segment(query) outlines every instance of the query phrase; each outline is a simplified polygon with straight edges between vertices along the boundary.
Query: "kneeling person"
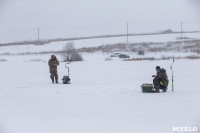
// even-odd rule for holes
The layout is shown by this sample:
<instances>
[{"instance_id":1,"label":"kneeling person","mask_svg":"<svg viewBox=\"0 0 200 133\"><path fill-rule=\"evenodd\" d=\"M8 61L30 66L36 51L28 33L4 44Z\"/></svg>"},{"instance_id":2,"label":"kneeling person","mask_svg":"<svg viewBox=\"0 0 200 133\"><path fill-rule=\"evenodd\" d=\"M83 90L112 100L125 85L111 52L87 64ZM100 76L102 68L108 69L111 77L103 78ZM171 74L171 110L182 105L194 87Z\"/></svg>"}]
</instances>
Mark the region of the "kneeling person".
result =
<instances>
[{"instance_id":1,"label":"kneeling person","mask_svg":"<svg viewBox=\"0 0 200 133\"><path fill-rule=\"evenodd\" d=\"M158 66L156 67L157 75L153 75L152 77L154 77L153 81L154 87L156 92L159 92L159 89L162 89L164 93L165 92L166 92L168 85L169 82L168 77L166 73L166 70L162 68L161 68Z\"/></svg>"}]
</instances>

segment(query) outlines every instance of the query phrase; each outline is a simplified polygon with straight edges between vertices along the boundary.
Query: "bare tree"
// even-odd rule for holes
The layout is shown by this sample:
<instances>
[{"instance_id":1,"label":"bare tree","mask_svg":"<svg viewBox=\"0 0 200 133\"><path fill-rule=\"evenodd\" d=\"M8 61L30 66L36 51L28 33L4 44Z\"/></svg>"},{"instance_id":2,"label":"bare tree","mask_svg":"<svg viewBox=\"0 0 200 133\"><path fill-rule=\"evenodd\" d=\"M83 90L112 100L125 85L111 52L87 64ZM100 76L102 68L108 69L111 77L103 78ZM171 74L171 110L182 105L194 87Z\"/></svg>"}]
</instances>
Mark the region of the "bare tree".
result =
<instances>
[{"instance_id":1,"label":"bare tree","mask_svg":"<svg viewBox=\"0 0 200 133\"><path fill-rule=\"evenodd\" d=\"M82 55L80 54L78 50L74 47L74 43L72 42L70 42L66 44L63 48L63 52L62 57L63 61L68 62L79 61L83 61Z\"/></svg>"}]
</instances>

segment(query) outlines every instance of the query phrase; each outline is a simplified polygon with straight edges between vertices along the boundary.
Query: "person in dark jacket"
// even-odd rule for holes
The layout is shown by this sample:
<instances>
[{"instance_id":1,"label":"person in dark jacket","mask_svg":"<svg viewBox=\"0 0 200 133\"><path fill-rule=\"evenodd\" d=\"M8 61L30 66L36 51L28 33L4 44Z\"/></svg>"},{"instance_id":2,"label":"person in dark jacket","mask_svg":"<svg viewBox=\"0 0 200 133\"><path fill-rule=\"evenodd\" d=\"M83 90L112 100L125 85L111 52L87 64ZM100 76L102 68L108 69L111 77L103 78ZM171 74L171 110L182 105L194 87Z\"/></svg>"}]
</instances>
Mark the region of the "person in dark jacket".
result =
<instances>
[{"instance_id":1,"label":"person in dark jacket","mask_svg":"<svg viewBox=\"0 0 200 133\"><path fill-rule=\"evenodd\" d=\"M163 68L159 68L161 67L157 66L156 69L157 74L152 76L153 77L154 77L153 81L154 87L156 92L160 92L159 89L162 89L164 93L165 92L167 91L168 84L169 82L167 74L165 69Z\"/></svg>"},{"instance_id":2,"label":"person in dark jacket","mask_svg":"<svg viewBox=\"0 0 200 133\"><path fill-rule=\"evenodd\" d=\"M51 58L48 62L49 67L50 71L50 75L51 73L50 77L52 81L53 84L54 82L54 77L57 84L58 83L58 79L57 68L58 64L59 66L59 61L57 59L55 55L51 55Z\"/></svg>"}]
</instances>

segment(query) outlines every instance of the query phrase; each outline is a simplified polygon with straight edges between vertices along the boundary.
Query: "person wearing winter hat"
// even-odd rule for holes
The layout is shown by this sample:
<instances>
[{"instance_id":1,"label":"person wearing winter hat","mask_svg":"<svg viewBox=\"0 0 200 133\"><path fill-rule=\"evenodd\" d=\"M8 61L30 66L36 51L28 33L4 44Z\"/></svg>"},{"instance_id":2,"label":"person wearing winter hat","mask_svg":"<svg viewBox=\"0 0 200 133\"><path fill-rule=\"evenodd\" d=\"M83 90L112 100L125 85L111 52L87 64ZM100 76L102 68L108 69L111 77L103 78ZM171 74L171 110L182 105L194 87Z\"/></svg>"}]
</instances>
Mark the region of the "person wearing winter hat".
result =
<instances>
[{"instance_id":1,"label":"person wearing winter hat","mask_svg":"<svg viewBox=\"0 0 200 133\"><path fill-rule=\"evenodd\" d=\"M55 55L51 55L51 58L48 62L49 67L50 71L50 75L51 73L50 77L52 81L53 84L54 82L54 77L56 81L56 83L58 83L58 79L57 68L58 64L59 66L59 61L57 59Z\"/></svg>"},{"instance_id":2,"label":"person wearing winter hat","mask_svg":"<svg viewBox=\"0 0 200 133\"><path fill-rule=\"evenodd\" d=\"M160 89L162 89L164 93L165 92L167 91L168 84L169 82L167 74L165 69L164 68L160 68L160 66L156 66L156 70L157 74L152 76L153 78L154 76L153 83L154 87L156 92L159 93L160 91Z\"/></svg>"}]
</instances>

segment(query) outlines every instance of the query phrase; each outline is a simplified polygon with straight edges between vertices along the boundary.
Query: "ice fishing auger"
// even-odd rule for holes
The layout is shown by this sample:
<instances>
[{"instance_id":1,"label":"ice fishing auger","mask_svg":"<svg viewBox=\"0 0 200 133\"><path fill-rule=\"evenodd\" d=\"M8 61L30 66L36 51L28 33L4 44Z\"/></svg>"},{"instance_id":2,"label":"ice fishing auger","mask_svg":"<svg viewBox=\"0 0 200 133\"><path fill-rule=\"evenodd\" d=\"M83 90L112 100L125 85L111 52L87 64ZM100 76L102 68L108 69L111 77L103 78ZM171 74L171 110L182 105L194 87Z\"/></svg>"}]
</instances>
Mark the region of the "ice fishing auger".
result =
<instances>
[{"instance_id":1,"label":"ice fishing auger","mask_svg":"<svg viewBox=\"0 0 200 133\"><path fill-rule=\"evenodd\" d=\"M69 62L70 63L66 63L65 66L68 70L68 75L63 76L63 80L62 78L63 84L70 84L70 82L71 78L70 80L69 67L67 65L71 63Z\"/></svg>"},{"instance_id":2,"label":"ice fishing auger","mask_svg":"<svg viewBox=\"0 0 200 133\"><path fill-rule=\"evenodd\" d=\"M170 67L170 68L172 72L172 91L174 91L174 80L173 77L174 79L173 70L173 65L175 60L174 59L173 57L173 62Z\"/></svg>"}]
</instances>

